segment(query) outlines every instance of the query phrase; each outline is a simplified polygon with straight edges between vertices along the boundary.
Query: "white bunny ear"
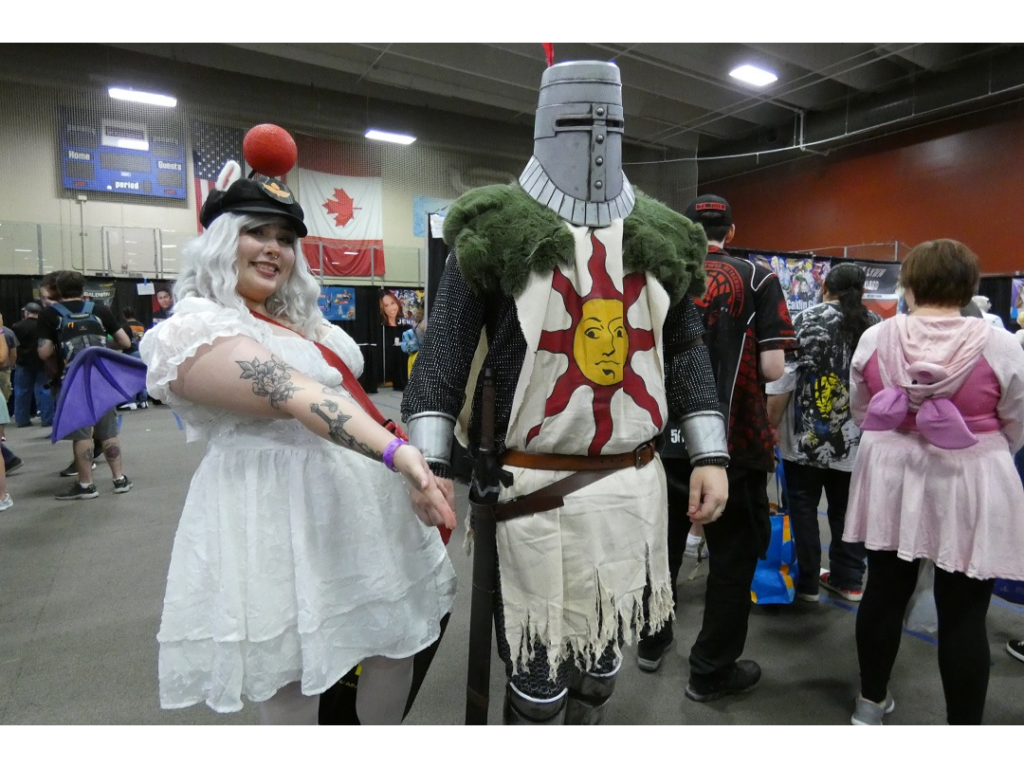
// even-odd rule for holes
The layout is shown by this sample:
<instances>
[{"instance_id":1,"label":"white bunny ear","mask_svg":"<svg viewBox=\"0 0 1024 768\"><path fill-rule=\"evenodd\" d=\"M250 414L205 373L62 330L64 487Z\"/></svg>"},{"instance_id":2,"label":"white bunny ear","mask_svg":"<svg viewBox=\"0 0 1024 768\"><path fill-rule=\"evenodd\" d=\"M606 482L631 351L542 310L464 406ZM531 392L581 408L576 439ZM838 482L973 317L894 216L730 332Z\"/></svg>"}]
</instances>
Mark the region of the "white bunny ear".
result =
<instances>
[{"instance_id":1,"label":"white bunny ear","mask_svg":"<svg viewBox=\"0 0 1024 768\"><path fill-rule=\"evenodd\" d=\"M235 160L229 160L221 171L215 184L215 188L220 191L225 191L229 186L242 177L242 171L240 166Z\"/></svg>"}]
</instances>

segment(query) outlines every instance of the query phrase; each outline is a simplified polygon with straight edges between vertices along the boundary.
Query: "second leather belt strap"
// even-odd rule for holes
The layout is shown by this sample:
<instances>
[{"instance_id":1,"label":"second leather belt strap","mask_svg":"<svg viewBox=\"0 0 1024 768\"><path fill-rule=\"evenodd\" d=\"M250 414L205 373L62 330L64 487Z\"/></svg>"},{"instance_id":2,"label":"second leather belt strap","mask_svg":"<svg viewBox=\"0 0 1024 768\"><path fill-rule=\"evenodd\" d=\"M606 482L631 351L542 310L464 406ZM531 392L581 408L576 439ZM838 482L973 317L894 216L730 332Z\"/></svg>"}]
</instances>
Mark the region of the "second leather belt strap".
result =
<instances>
[{"instance_id":1,"label":"second leather belt strap","mask_svg":"<svg viewBox=\"0 0 1024 768\"><path fill-rule=\"evenodd\" d=\"M523 516L556 509L564 505L564 497L620 469L631 467L640 468L651 462L656 455L656 442L651 440L630 453L605 456L573 456L542 454L532 454L511 450L505 452L501 458L502 464L537 469L573 471L573 474L522 497L512 499L490 506L496 521L503 522Z\"/></svg>"}]
</instances>

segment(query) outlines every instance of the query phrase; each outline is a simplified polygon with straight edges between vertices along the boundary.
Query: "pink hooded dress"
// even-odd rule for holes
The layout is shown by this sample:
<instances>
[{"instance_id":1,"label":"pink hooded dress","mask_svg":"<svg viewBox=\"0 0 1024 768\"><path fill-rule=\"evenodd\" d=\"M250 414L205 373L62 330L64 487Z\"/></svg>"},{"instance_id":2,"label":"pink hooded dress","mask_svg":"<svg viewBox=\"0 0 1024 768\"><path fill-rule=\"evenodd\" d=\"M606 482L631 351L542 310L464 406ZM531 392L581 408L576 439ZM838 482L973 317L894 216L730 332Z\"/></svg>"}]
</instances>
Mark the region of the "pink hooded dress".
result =
<instances>
[{"instance_id":1,"label":"pink hooded dress","mask_svg":"<svg viewBox=\"0 0 1024 768\"><path fill-rule=\"evenodd\" d=\"M864 331L851 365L851 411L863 431L852 480L843 540L864 542L868 550L896 551L903 560L927 558L947 572L961 572L975 579L1003 578L1024 579L1024 489L1014 467L1012 454L1024 444L1024 351L1012 335L975 318L900 315Z\"/></svg>"}]
</instances>

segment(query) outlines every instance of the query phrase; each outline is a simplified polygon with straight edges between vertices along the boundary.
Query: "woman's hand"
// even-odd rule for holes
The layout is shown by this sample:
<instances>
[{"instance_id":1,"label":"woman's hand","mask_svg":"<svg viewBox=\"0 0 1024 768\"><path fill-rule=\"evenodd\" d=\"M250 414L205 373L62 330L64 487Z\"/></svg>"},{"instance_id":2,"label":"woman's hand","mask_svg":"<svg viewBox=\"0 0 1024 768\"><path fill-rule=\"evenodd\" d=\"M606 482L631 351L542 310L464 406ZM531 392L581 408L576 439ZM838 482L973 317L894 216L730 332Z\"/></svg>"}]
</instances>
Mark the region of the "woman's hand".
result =
<instances>
[{"instance_id":1,"label":"woman's hand","mask_svg":"<svg viewBox=\"0 0 1024 768\"><path fill-rule=\"evenodd\" d=\"M454 490L451 482L435 477L421 453L413 445L403 444L394 452L393 464L401 473L411 486L410 491L414 512L423 524L429 526L443 525L450 530L456 528L457 520L454 510Z\"/></svg>"}]
</instances>

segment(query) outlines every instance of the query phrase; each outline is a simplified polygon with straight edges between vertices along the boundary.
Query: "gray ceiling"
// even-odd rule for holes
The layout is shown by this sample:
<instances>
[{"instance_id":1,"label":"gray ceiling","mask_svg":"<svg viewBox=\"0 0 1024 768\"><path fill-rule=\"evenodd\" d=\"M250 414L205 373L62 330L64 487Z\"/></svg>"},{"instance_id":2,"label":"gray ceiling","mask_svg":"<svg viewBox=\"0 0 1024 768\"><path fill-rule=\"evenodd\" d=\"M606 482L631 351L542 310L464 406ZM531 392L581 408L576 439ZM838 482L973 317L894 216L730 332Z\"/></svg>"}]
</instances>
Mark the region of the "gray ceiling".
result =
<instances>
[{"instance_id":1,"label":"gray ceiling","mask_svg":"<svg viewBox=\"0 0 1024 768\"><path fill-rule=\"evenodd\" d=\"M702 178L721 176L803 152L827 152L853 142L926 122L1021 99L1024 94L1024 46L1017 44L935 43L798 43L794 44L682 43L554 43L555 62L586 59L615 60L621 68L629 159L640 161L699 157ZM63 56L65 77L88 70L93 81L126 69L158 85L165 79L197 98L213 99L240 114L245 99L258 100L272 121L276 112L287 120L289 100L294 113L312 108L320 131L361 132L368 122L413 132L427 143L484 148L519 156L529 149L539 82L546 63L541 44L411 43L293 43L273 44L149 43L78 46L22 45L18 56L0 56L0 71L20 68L23 78ZM753 63L778 73L779 81L765 88L748 87L727 73L741 63ZM741 154L732 160L712 159Z\"/></svg>"},{"instance_id":2,"label":"gray ceiling","mask_svg":"<svg viewBox=\"0 0 1024 768\"><path fill-rule=\"evenodd\" d=\"M1019 45L951 43L947 44L801 43L797 44L673 43L554 44L555 61L590 59L617 61L622 73L627 138L634 143L673 153L715 153L753 144L799 144L802 126L806 143L882 123L960 108L984 99L993 101L1020 98L1024 75L1024 53ZM362 93L401 102L422 103L425 96L442 110L530 127L545 58L540 44L326 43L135 45L126 47L200 65L357 94ZM753 63L776 72L780 80L765 89L747 86L727 74L741 63Z\"/></svg>"}]
</instances>

